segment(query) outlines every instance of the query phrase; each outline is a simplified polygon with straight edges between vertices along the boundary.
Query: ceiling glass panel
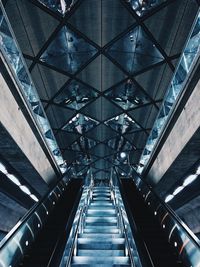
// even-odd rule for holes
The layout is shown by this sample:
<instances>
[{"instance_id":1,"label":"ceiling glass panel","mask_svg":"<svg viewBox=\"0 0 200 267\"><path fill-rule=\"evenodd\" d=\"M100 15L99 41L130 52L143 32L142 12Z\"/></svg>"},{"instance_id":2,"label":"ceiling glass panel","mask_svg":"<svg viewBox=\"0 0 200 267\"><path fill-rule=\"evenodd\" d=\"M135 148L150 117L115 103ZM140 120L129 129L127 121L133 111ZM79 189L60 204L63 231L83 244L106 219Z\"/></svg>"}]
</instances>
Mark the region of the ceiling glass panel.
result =
<instances>
[{"instance_id":1,"label":"ceiling glass panel","mask_svg":"<svg viewBox=\"0 0 200 267\"><path fill-rule=\"evenodd\" d=\"M163 57L152 41L149 38L140 26L133 29L107 49L108 54L118 62L127 72L132 73L139 71L149 66L159 62L163 60Z\"/></svg>"},{"instance_id":2,"label":"ceiling glass panel","mask_svg":"<svg viewBox=\"0 0 200 267\"><path fill-rule=\"evenodd\" d=\"M89 88L82 84L74 80L71 81L71 82L64 87L62 91L54 100L54 102L73 109L78 110L83 107L87 104L93 100L98 97L98 93Z\"/></svg>"},{"instance_id":3,"label":"ceiling glass panel","mask_svg":"<svg viewBox=\"0 0 200 267\"><path fill-rule=\"evenodd\" d=\"M138 16L142 16L146 14L154 8L160 4L166 1L167 0L127 0L124 2L128 2L132 9L136 12Z\"/></svg>"},{"instance_id":4,"label":"ceiling glass panel","mask_svg":"<svg viewBox=\"0 0 200 267\"><path fill-rule=\"evenodd\" d=\"M114 102L121 107L126 110L139 106L146 104L151 102L150 98L145 94L139 88L132 80L128 79L126 82L122 83L119 85L106 92L105 94L110 100Z\"/></svg>"},{"instance_id":5,"label":"ceiling glass panel","mask_svg":"<svg viewBox=\"0 0 200 267\"><path fill-rule=\"evenodd\" d=\"M96 161L96 160L99 158L93 155L91 155L80 153L79 154L78 152L77 157L75 161L75 164L82 165L89 165Z\"/></svg>"},{"instance_id":6,"label":"ceiling glass panel","mask_svg":"<svg viewBox=\"0 0 200 267\"><path fill-rule=\"evenodd\" d=\"M142 129L141 128L131 117L130 117L126 114L122 114L118 116L117 116L106 121L105 124L115 130L121 134L134 132Z\"/></svg>"},{"instance_id":7,"label":"ceiling glass panel","mask_svg":"<svg viewBox=\"0 0 200 267\"><path fill-rule=\"evenodd\" d=\"M62 14L63 16L66 12L70 11L71 8L77 0L37 0L41 3L48 8L56 12L58 12Z\"/></svg>"},{"instance_id":8,"label":"ceiling glass panel","mask_svg":"<svg viewBox=\"0 0 200 267\"><path fill-rule=\"evenodd\" d=\"M57 34L54 40L50 44L46 50L42 55L40 59L41 61L54 66L57 68L70 73L74 73L79 70L81 66L87 62L92 56L96 54L97 50L91 45L87 43L84 39L80 37L65 26L57 33Z\"/></svg>"},{"instance_id":9,"label":"ceiling glass panel","mask_svg":"<svg viewBox=\"0 0 200 267\"><path fill-rule=\"evenodd\" d=\"M80 139L73 143L68 149L71 149L77 151L86 151L92 148L97 145L97 142L94 140L81 136Z\"/></svg>"},{"instance_id":10,"label":"ceiling glass panel","mask_svg":"<svg viewBox=\"0 0 200 267\"><path fill-rule=\"evenodd\" d=\"M111 139L106 142L107 145L116 151L129 151L133 149L133 147L125 138L121 136L121 137Z\"/></svg>"},{"instance_id":11,"label":"ceiling glass panel","mask_svg":"<svg viewBox=\"0 0 200 267\"><path fill-rule=\"evenodd\" d=\"M77 133L82 134L90 130L94 127L98 125L99 123L99 122L89 117L85 116L82 114L78 114L70 120L62 129L68 132Z\"/></svg>"}]
</instances>

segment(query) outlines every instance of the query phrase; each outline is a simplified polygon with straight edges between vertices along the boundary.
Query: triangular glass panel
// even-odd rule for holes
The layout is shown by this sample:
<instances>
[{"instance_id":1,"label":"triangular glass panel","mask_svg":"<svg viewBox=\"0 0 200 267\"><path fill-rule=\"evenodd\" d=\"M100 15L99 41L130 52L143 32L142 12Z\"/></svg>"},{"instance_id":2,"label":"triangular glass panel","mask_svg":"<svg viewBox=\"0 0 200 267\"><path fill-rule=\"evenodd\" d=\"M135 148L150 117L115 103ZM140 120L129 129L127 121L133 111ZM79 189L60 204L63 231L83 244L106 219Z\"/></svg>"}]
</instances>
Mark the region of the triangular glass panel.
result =
<instances>
[{"instance_id":1,"label":"triangular glass panel","mask_svg":"<svg viewBox=\"0 0 200 267\"><path fill-rule=\"evenodd\" d=\"M133 108L144 105L145 104L151 102L150 98L145 94L144 94L138 86L130 79L129 79L125 82L124 82L117 86L107 91L105 94L109 99L121 107L125 110L127 110L131 108Z\"/></svg>"},{"instance_id":2,"label":"triangular glass panel","mask_svg":"<svg viewBox=\"0 0 200 267\"><path fill-rule=\"evenodd\" d=\"M137 15L141 17L147 14L148 13L154 8L162 3L166 1L167 0L150 0L146 1L136 0L131 0L129 1L125 0L123 1L128 2L131 7L136 13Z\"/></svg>"},{"instance_id":3,"label":"triangular glass panel","mask_svg":"<svg viewBox=\"0 0 200 267\"><path fill-rule=\"evenodd\" d=\"M74 73L78 71L90 58L96 54L97 49L95 48L65 26L57 33L57 34L54 40L50 44L46 50L42 55L40 59L41 61L53 66L57 68L70 73Z\"/></svg>"},{"instance_id":4,"label":"triangular glass panel","mask_svg":"<svg viewBox=\"0 0 200 267\"><path fill-rule=\"evenodd\" d=\"M97 145L97 142L95 140L91 139L81 136L80 139L73 143L68 149L72 149L73 150L82 152L84 151L88 152L87 151Z\"/></svg>"},{"instance_id":5,"label":"triangular glass panel","mask_svg":"<svg viewBox=\"0 0 200 267\"><path fill-rule=\"evenodd\" d=\"M127 34L117 41L110 47L107 50L108 54L122 66L127 72L132 73L145 69L150 66L163 60L163 57L152 41L149 38L142 28L139 25L132 30L127 33Z\"/></svg>"},{"instance_id":6,"label":"triangular glass panel","mask_svg":"<svg viewBox=\"0 0 200 267\"><path fill-rule=\"evenodd\" d=\"M54 100L55 103L60 104L66 107L72 108L73 109L78 110L83 107L87 104L92 101L98 97L98 93L89 88L82 84L74 80L73 80L65 86L62 90L62 91Z\"/></svg>"},{"instance_id":7,"label":"triangular glass panel","mask_svg":"<svg viewBox=\"0 0 200 267\"><path fill-rule=\"evenodd\" d=\"M87 155L83 153L79 153L78 155L77 153L77 159L76 157L75 163L79 165L81 164L82 165L89 165L91 164L99 158L93 155L88 155L87 153Z\"/></svg>"},{"instance_id":8,"label":"triangular glass panel","mask_svg":"<svg viewBox=\"0 0 200 267\"><path fill-rule=\"evenodd\" d=\"M111 139L107 141L106 142L107 145L116 151L129 151L133 149L134 149L134 145L133 147L125 138L121 136L121 137Z\"/></svg>"},{"instance_id":9,"label":"triangular glass panel","mask_svg":"<svg viewBox=\"0 0 200 267\"><path fill-rule=\"evenodd\" d=\"M38 2L39 2L45 6L53 11L57 12L63 15L70 11L70 10L77 0L38 0Z\"/></svg>"},{"instance_id":10,"label":"triangular glass panel","mask_svg":"<svg viewBox=\"0 0 200 267\"><path fill-rule=\"evenodd\" d=\"M85 116L82 114L78 114L70 120L62 129L68 132L73 132L77 133L82 134L87 132L99 124L99 122L89 117Z\"/></svg>"},{"instance_id":11,"label":"triangular glass panel","mask_svg":"<svg viewBox=\"0 0 200 267\"><path fill-rule=\"evenodd\" d=\"M140 126L130 117L126 114L122 114L120 115L119 115L106 121L105 124L121 134L134 132L140 130L141 130Z\"/></svg>"}]
</instances>

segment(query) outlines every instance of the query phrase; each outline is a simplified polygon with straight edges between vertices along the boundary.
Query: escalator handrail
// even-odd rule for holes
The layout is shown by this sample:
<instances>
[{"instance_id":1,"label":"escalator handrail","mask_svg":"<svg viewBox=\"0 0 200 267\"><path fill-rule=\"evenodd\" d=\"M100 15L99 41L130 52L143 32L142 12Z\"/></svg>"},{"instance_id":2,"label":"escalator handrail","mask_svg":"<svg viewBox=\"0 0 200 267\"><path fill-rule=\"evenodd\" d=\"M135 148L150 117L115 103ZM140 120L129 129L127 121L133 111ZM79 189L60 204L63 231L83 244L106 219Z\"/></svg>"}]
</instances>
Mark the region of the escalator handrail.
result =
<instances>
[{"instance_id":1,"label":"escalator handrail","mask_svg":"<svg viewBox=\"0 0 200 267\"><path fill-rule=\"evenodd\" d=\"M73 220L77 209L78 203L79 203L82 192L82 187L81 187L78 193L74 204L69 216L69 219L64 230L64 235L68 237L71 229L72 223L73 225ZM60 242L61 238L62 240L63 235L63 231L62 231L58 238L54 247L54 249L52 253L48 263L47 266L48 267L54 266L52 264L52 262L53 260L58 248L59 248Z\"/></svg>"},{"instance_id":2,"label":"escalator handrail","mask_svg":"<svg viewBox=\"0 0 200 267\"><path fill-rule=\"evenodd\" d=\"M74 250L76 242L79 229L80 223L83 217L83 215L87 209L88 207L88 202L90 198L90 193L92 192L93 186L92 184L91 186L89 186L86 199L86 204L84 204L81 208L78 220L76 227L76 228L72 244L70 248L69 257L68 255L67 263L65 265L66 267L70 267L71 266L71 262L73 255Z\"/></svg>"},{"instance_id":3,"label":"escalator handrail","mask_svg":"<svg viewBox=\"0 0 200 267\"><path fill-rule=\"evenodd\" d=\"M0 250L12 239L14 235L23 225L34 213L37 209L44 201L54 190L60 183L63 179L65 176L65 175L61 177L54 186L53 190L52 188L36 203L33 206L18 222L9 232L1 241L0 244ZM68 185L71 180L70 178L66 181L68 182L63 182L65 183L65 187Z\"/></svg>"},{"instance_id":4,"label":"escalator handrail","mask_svg":"<svg viewBox=\"0 0 200 267\"><path fill-rule=\"evenodd\" d=\"M111 192L113 192L115 206L116 208L116 212L117 210L121 219L123 230L125 238L125 240L127 244L128 248L128 252L130 259L131 263L131 267L135 267L136 266L134 260L131 250L131 246L129 241L126 228L121 208L117 202L117 199L114 188L115 187L111 186Z\"/></svg>"},{"instance_id":5,"label":"escalator handrail","mask_svg":"<svg viewBox=\"0 0 200 267\"><path fill-rule=\"evenodd\" d=\"M182 229L186 232L188 236L198 247L200 250L200 242L198 238L195 235L189 228L172 209L168 204L163 201L149 184L136 172L132 166L131 167L139 178L148 188L153 194L160 204L165 208L169 215L171 215L172 219L176 221L176 224L177 222ZM134 179L133 180L134 182Z\"/></svg>"},{"instance_id":6,"label":"escalator handrail","mask_svg":"<svg viewBox=\"0 0 200 267\"><path fill-rule=\"evenodd\" d=\"M121 192L121 193L125 207L129 220L130 225L132 230L132 232L134 232L136 236L136 240L144 250L147 254L146 258L147 256L148 258L149 264L145 264L145 266L148 266L155 267L153 260L151 257L150 253L147 247L145 242L141 236L140 231L139 231L134 219L131 212L127 201L126 198L123 197L124 191L122 184L118 176L117 170L114 168L117 175L116 176L118 185ZM149 265L150 264L152 265Z\"/></svg>"}]
</instances>

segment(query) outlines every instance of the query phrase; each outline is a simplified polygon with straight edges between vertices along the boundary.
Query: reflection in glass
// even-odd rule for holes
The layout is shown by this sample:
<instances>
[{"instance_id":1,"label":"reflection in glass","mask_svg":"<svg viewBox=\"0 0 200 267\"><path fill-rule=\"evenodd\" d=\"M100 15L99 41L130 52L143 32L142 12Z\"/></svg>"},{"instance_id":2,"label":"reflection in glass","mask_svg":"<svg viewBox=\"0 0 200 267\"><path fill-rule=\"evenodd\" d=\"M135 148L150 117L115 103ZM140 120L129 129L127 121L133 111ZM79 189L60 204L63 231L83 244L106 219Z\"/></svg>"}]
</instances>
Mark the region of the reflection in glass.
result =
<instances>
[{"instance_id":1,"label":"reflection in glass","mask_svg":"<svg viewBox=\"0 0 200 267\"><path fill-rule=\"evenodd\" d=\"M151 102L149 98L137 87L131 79L128 79L127 81L113 88L104 94L111 100L121 107L126 110Z\"/></svg>"},{"instance_id":2,"label":"reflection in glass","mask_svg":"<svg viewBox=\"0 0 200 267\"><path fill-rule=\"evenodd\" d=\"M57 68L70 73L74 73L78 71L91 57L95 55L97 51L95 48L65 26L57 33L57 34L54 40L50 44L46 50L42 55L40 59L41 61L53 66Z\"/></svg>"},{"instance_id":3,"label":"reflection in glass","mask_svg":"<svg viewBox=\"0 0 200 267\"><path fill-rule=\"evenodd\" d=\"M157 6L163 2L167 1L165 0L124 0L128 3L129 3L132 8L137 14L138 16L142 16L148 13L149 11Z\"/></svg>"},{"instance_id":4,"label":"reflection in glass","mask_svg":"<svg viewBox=\"0 0 200 267\"><path fill-rule=\"evenodd\" d=\"M93 119L81 114L78 114L70 120L62 129L68 132L73 132L77 133L82 134L90 130L94 127L98 125L99 123L99 122Z\"/></svg>"},{"instance_id":5,"label":"reflection in glass","mask_svg":"<svg viewBox=\"0 0 200 267\"><path fill-rule=\"evenodd\" d=\"M125 138L121 136L121 137L111 139L106 142L107 145L116 151L129 151L134 147L126 140L125 139Z\"/></svg>"},{"instance_id":6,"label":"reflection in glass","mask_svg":"<svg viewBox=\"0 0 200 267\"><path fill-rule=\"evenodd\" d=\"M54 100L55 103L60 104L66 107L72 108L73 109L78 110L83 107L88 103L92 101L96 98L97 98L98 94L94 91L93 90L88 88L84 85L74 80L70 82Z\"/></svg>"},{"instance_id":7,"label":"reflection in glass","mask_svg":"<svg viewBox=\"0 0 200 267\"><path fill-rule=\"evenodd\" d=\"M119 115L106 121L105 124L121 134L127 133L131 133L137 131L141 129L139 125L130 117L126 114L123 114Z\"/></svg>"},{"instance_id":8,"label":"reflection in glass","mask_svg":"<svg viewBox=\"0 0 200 267\"><path fill-rule=\"evenodd\" d=\"M159 138L162 131L177 100L184 87L185 84L189 76L189 74L196 59L199 55L200 47L200 14L199 14L195 23L194 28L181 57L180 63L178 65L169 87L169 88L166 94L158 115L151 132L148 138L146 145L139 162L139 166L136 170L141 174L150 157L153 149Z\"/></svg>"},{"instance_id":9,"label":"reflection in glass","mask_svg":"<svg viewBox=\"0 0 200 267\"><path fill-rule=\"evenodd\" d=\"M137 26L123 37L117 41L107 49L108 54L118 62L127 72L132 73L139 71L148 67L149 66L159 62L163 60L163 57L152 41L149 38L140 26Z\"/></svg>"},{"instance_id":10,"label":"reflection in glass","mask_svg":"<svg viewBox=\"0 0 200 267\"><path fill-rule=\"evenodd\" d=\"M86 151L87 151L97 145L97 142L94 140L81 136L79 140L73 143L68 149L71 149L75 151L81 151L79 152Z\"/></svg>"},{"instance_id":11,"label":"reflection in glass","mask_svg":"<svg viewBox=\"0 0 200 267\"><path fill-rule=\"evenodd\" d=\"M63 16L67 11L68 13L77 0L37 0L41 3L50 9L56 12L58 12L62 14Z\"/></svg>"}]
</instances>

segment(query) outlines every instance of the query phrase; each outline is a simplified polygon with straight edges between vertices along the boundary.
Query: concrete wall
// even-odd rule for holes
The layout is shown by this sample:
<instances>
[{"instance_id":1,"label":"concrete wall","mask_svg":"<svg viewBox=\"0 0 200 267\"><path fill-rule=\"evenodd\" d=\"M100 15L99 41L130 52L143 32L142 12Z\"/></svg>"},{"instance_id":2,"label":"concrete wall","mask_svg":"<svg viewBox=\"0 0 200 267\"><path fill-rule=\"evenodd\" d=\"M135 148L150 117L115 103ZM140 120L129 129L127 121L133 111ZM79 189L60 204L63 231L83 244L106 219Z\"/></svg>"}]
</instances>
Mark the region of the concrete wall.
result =
<instances>
[{"instance_id":1,"label":"concrete wall","mask_svg":"<svg viewBox=\"0 0 200 267\"><path fill-rule=\"evenodd\" d=\"M198 82L194 90L188 100L185 106L170 133L152 165L148 174L147 177L148 182L152 184L157 184L161 179L181 152L194 134L198 129L200 125L200 107L199 103L200 97L200 82Z\"/></svg>"},{"instance_id":2,"label":"concrete wall","mask_svg":"<svg viewBox=\"0 0 200 267\"><path fill-rule=\"evenodd\" d=\"M41 146L32 129L26 119L22 111L18 105L5 80L1 72L0 74L0 105L1 109L0 116L0 121L5 128L30 162L47 184L53 183L56 178L55 170L47 157Z\"/></svg>"}]
</instances>

